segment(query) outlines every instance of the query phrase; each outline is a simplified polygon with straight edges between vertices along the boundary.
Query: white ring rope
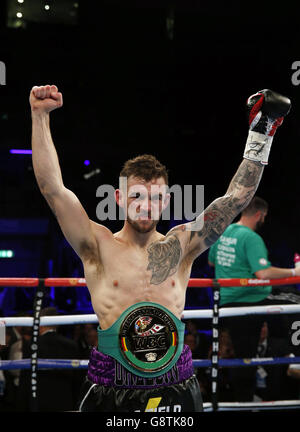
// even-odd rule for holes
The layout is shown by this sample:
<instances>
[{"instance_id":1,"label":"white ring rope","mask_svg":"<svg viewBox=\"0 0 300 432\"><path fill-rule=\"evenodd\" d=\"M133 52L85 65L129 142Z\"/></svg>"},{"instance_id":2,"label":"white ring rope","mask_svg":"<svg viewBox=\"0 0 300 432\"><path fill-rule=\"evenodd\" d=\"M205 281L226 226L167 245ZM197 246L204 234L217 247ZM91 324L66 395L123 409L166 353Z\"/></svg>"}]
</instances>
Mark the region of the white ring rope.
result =
<instances>
[{"instance_id":1,"label":"white ring rope","mask_svg":"<svg viewBox=\"0 0 300 432\"><path fill-rule=\"evenodd\" d=\"M54 316L45 316L40 318L40 326L46 326L63 325L74 324L97 323L99 322L97 316L94 314L86 314L84 315L76 315ZM0 323L2 320L7 327L16 326L33 326L33 317L6 317L4 318L0 318Z\"/></svg>"},{"instance_id":2,"label":"white ring rope","mask_svg":"<svg viewBox=\"0 0 300 432\"><path fill-rule=\"evenodd\" d=\"M300 313L300 305L283 305L257 306L246 307L220 308L220 317L253 315L268 314L279 314ZM45 316L40 318L40 325L44 326L93 323L98 323L98 317L94 314L79 315ZM1 317L0 322L4 322L7 327L14 326L33 326L33 317ZM202 309L204 310L184 310L182 317L183 319L202 318L212 318L212 310Z\"/></svg>"},{"instance_id":3,"label":"white ring rope","mask_svg":"<svg viewBox=\"0 0 300 432\"><path fill-rule=\"evenodd\" d=\"M300 409L300 400L287 400L283 401L273 401L251 402L218 402L218 411L250 411L267 410L278 409L276 410L291 409ZM209 412L212 411L212 403L208 402L204 402L203 407L205 412Z\"/></svg>"}]
</instances>

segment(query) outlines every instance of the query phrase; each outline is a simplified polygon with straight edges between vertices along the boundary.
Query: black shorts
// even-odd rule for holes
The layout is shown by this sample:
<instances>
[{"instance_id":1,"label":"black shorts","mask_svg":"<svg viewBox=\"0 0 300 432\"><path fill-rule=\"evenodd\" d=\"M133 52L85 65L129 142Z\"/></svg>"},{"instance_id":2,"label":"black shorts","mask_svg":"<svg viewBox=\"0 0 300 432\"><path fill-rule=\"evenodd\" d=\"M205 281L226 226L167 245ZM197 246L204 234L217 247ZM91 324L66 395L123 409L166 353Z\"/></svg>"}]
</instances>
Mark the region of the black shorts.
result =
<instances>
[{"instance_id":1,"label":"black shorts","mask_svg":"<svg viewBox=\"0 0 300 432\"><path fill-rule=\"evenodd\" d=\"M94 384L87 379L83 386L81 401L79 407L79 411L84 412L176 412L199 412L203 411L203 404L199 384L197 379L194 375L189 378L179 383L168 386L163 386L151 389L135 389L110 387Z\"/></svg>"}]
</instances>

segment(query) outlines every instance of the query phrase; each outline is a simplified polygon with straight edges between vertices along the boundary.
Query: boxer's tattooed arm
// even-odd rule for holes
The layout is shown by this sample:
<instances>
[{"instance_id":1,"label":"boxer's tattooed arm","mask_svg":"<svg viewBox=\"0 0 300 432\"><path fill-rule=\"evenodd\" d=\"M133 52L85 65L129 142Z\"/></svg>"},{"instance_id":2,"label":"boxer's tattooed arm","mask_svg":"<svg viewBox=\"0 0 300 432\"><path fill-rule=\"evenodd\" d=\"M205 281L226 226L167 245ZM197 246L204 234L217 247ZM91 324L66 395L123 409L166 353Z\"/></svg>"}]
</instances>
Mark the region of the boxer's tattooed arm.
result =
<instances>
[{"instance_id":1,"label":"boxer's tattooed arm","mask_svg":"<svg viewBox=\"0 0 300 432\"><path fill-rule=\"evenodd\" d=\"M167 236L163 241L157 241L151 244L150 245L147 250L148 254L148 265L147 270L151 270L152 272L150 283L156 285L160 284L177 271L178 265L182 254L181 245L176 235L172 234Z\"/></svg>"},{"instance_id":2,"label":"boxer's tattooed arm","mask_svg":"<svg viewBox=\"0 0 300 432\"><path fill-rule=\"evenodd\" d=\"M191 229L190 238L190 248L196 250L200 253L212 245L219 238L226 228L233 220L249 203L253 197L257 188L263 172L263 166L259 163L244 159L232 180L226 193L223 197L216 199L196 220L189 224L189 229Z\"/></svg>"}]
</instances>

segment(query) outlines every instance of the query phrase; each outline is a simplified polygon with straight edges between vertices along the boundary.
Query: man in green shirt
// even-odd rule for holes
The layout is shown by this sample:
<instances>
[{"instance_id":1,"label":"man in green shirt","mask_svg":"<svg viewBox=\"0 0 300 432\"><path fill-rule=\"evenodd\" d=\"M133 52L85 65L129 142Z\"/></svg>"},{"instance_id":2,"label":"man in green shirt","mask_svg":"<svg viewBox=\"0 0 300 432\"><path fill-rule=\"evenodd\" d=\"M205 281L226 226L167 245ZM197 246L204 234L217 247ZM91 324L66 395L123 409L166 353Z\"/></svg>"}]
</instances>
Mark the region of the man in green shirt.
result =
<instances>
[{"instance_id":1,"label":"man in green shirt","mask_svg":"<svg viewBox=\"0 0 300 432\"><path fill-rule=\"evenodd\" d=\"M230 224L223 234L215 244L210 248L209 255L209 260L210 264L215 266L215 278L260 278L258 273L271 267L268 257L268 253L264 242L260 235L254 231L262 224L267 213L267 204L257 196L252 203L243 213L241 220L238 223ZM220 305L235 302L257 302L266 298L271 291L271 287L224 287L220 289ZM292 274L290 270L289 276Z\"/></svg>"},{"instance_id":2,"label":"man in green shirt","mask_svg":"<svg viewBox=\"0 0 300 432\"><path fill-rule=\"evenodd\" d=\"M215 267L215 278L247 278L272 279L289 277L297 275L295 269L273 267L268 259L268 253L264 242L260 235L256 232L263 224L268 211L268 206L267 202L256 196L244 210L239 221L228 226L222 235L210 249L208 258L209 264ZM227 327L230 333L235 352L236 358L254 358L256 354L261 327L264 319L264 315L247 315L245 316L230 317L222 320L224 327ZM220 292L220 306L224 307L255 306L275 303L266 299L272 290L270 286L221 287ZM234 392L237 401L252 401L254 392L256 367L242 368L233 369L232 374Z\"/></svg>"}]
</instances>

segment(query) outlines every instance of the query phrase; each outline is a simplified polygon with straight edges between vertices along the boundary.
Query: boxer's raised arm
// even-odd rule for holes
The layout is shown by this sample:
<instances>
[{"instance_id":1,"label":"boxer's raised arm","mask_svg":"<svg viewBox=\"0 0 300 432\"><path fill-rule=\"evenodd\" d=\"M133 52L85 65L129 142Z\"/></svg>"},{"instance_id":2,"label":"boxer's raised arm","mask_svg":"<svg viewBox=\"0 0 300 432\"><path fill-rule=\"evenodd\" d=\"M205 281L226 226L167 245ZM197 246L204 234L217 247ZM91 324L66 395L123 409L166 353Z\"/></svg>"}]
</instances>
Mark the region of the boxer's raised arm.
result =
<instances>
[{"instance_id":1,"label":"boxer's raised arm","mask_svg":"<svg viewBox=\"0 0 300 432\"><path fill-rule=\"evenodd\" d=\"M40 190L47 201L57 219L60 226L66 238L76 252L84 261L97 259L97 243L93 231L91 222L89 218L75 194L64 186L57 154L51 135L49 120L49 112L62 106L62 94L58 90L56 86L43 86L41 87L33 87L30 94L30 99L32 119L32 156L34 173Z\"/></svg>"},{"instance_id":2,"label":"boxer's raised arm","mask_svg":"<svg viewBox=\"0 0 300 432\"><path fill-rule=\"evenodd\" d=\"M190 237L187 252L197 256L212 245L219 238L226 228L234 219L249 203L253 197L258 186L263 172L264 166L258 162L248 160L244 159L240 165L227 190L225 195L213 201L196 220L186 225Z\"/></svg>"},{"instance_id":3,"label":"boxer's raised arm","mask_svg":"<svg viewBox=\"0 0 300 432\"><path fill-rule=\"evenodd\" d=\"M184 251L183 256L188 256L192 259L194 259L213 244L221 235L226 228L241 211L247 206L254 195L260 181L263 171L264 165L267 165L270 150L273 138L277 127L281 125L284 117L289 112L291 103L289 99L274 92L269 90L263 90L251 96L247 101L247 105L249 112L249 132L244 153L244 158L232 180L224 196L221 197L212 202L205 211L192 222L174 228L168 235L176 230L177 234Z\"/></svg>"}]
</instances>

